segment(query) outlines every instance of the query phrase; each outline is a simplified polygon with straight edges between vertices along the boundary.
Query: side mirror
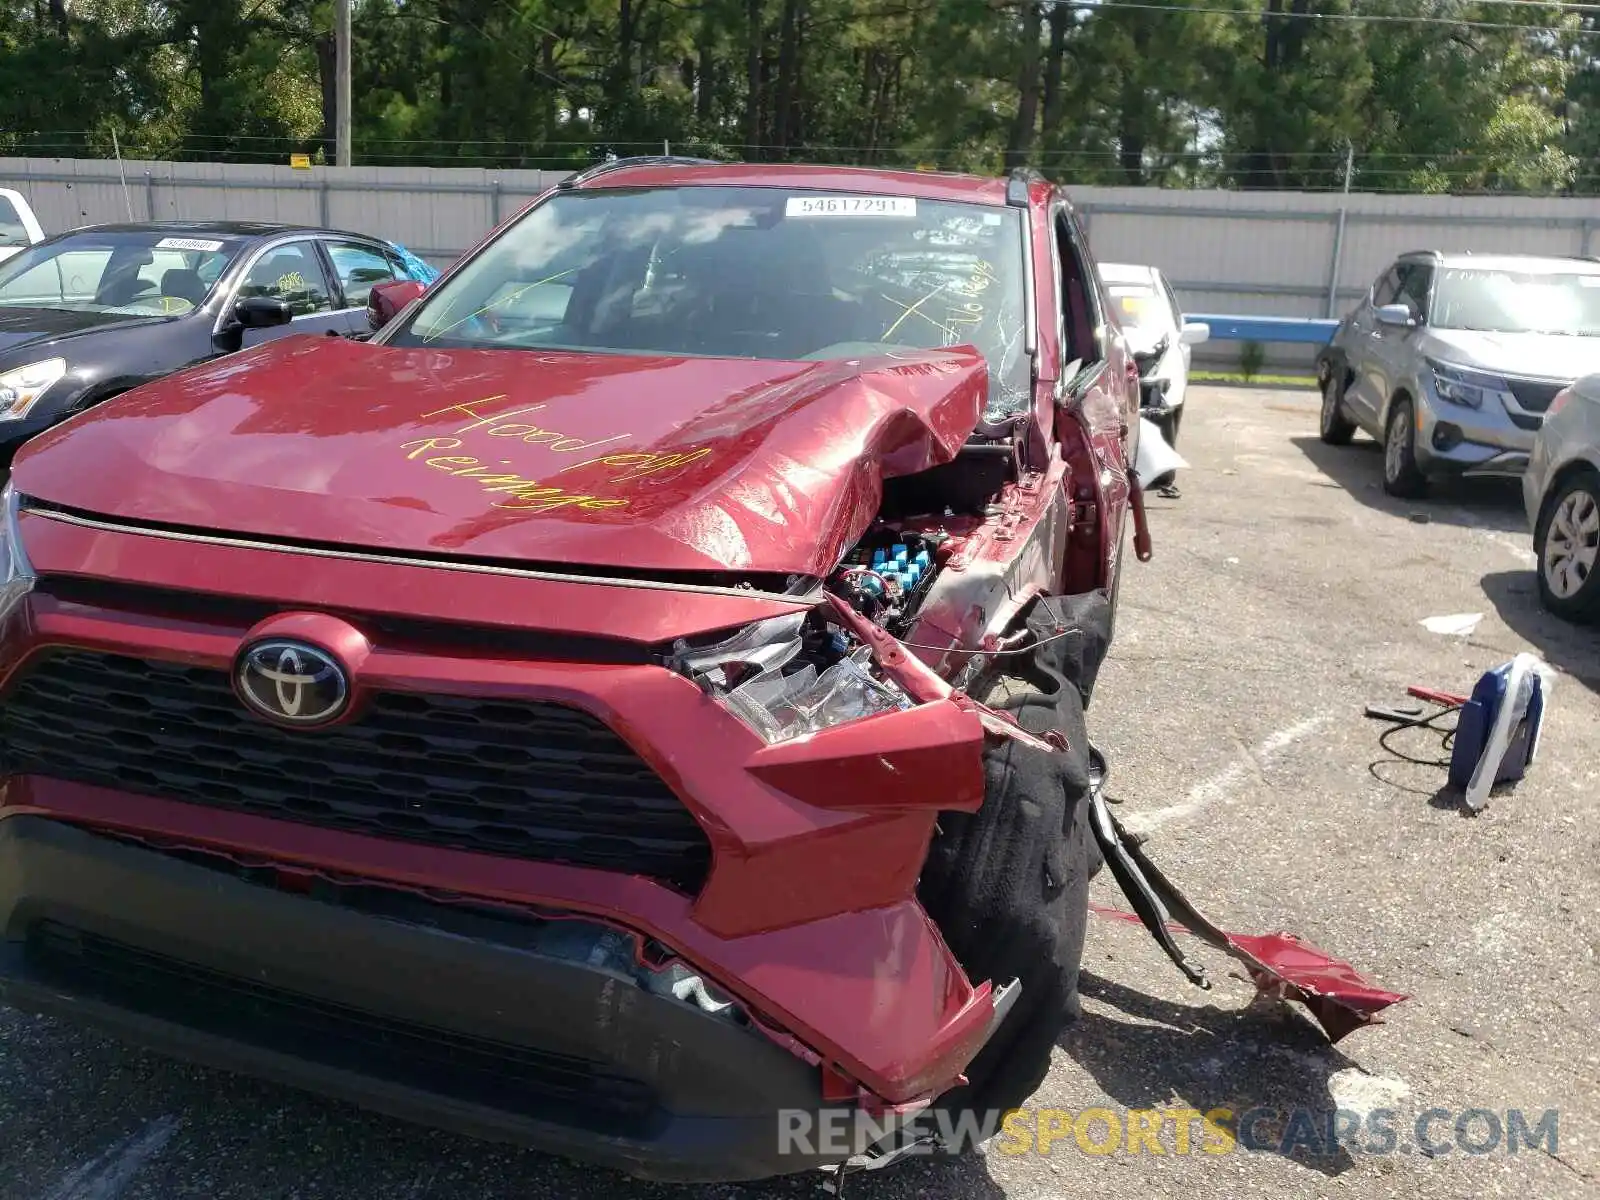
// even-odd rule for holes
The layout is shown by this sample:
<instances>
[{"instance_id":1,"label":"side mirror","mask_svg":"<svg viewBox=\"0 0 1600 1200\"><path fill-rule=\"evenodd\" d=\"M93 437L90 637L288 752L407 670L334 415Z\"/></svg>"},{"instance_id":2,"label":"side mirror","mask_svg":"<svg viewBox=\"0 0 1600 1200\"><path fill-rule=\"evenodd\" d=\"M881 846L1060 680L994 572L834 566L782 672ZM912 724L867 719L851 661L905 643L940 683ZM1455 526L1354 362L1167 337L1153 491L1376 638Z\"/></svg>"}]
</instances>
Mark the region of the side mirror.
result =
<instances>
[{"instance_id":1,"label":"side mirror","mask_svg":"<svg viewBox=\"0 0 1600 1200\"><path fill-rule=\"evenodd\" d=\"M1407 328L1416 327L1417 321L1410 308L1406 304L1395 303L1379 306L1375 310L1375 317L1378 323L1387 326L1401 328Z\"/></svg>"},{"instance_id":2,"label":"side mirror","mask_svg":"<svg viewBox=\"0 0 1600 1200\"><path fill-rule=\"evenodd\" d=\"M233 316L244 328L270 328L288 324L294 316L287 302L273 297L253 296L237 300L233 307Z\"/></svg>"},{"instance_id":3,"label":"side mirror","mask_svg":"<svg viewBox=\"0 0 1600 1200\"><path fill-rule=\"evenodd\" d=\"M422 295L426 289L425 285L411 280L395 280L375 285L369 292L367 304L367 317L370 330L377 332L407 306Z\"/></svg>"},{"instance_id":4,"label":"side mirror","mask_svg":"<svg viewBox=\"0 0 1600 1200\"><path fill-rule=\"evenodd\" d=\"M1210 327L1208 323L1184 321L1180 331L1180 342L1184 345L1196 345L1208 341L1210 337Z\"/></svg>"}]
</instances>

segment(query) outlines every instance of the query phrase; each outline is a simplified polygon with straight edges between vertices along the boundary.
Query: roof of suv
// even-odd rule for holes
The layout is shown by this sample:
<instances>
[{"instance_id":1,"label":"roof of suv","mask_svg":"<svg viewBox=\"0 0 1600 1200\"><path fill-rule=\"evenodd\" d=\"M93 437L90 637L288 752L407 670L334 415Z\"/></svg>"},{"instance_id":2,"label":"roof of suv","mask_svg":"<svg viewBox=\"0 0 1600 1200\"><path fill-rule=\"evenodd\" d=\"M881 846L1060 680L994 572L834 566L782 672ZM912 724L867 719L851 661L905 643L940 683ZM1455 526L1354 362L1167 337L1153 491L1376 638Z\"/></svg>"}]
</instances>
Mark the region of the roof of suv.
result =
<instances>
[{"instance_id":1,"label":"roof of suv","mask_svg":"<svg viewBox=\"0 0 1600 1200\"><path fill-rule=\"evenodd\" d=\"M1431 259L1440 267L1530 272L1535 273L1600 274L1600 261L1594 258L1513 254L1480 254L1465 252L1416 251L1400 256L1407 259L1423 257Z\"/></svg>"},{"instance_id":2,"label":"roof of suv","mask_svg":"<svg viewBox=\"0 0 1600 1200\"><path fill-rule=\"evenodd\" d=\"M607 164L603 171L587 172L571 180L569 186L584 189L698 185L703 186L789 187L855 194L879 194L1000 206L1007 205L1007 178L904 170L893 170L805 164L756 164L700 162L665 158L633 164L626 161ZM1046 184L1040 180L1030 182L1030 191Z\"/></svg>"}]
</instances>

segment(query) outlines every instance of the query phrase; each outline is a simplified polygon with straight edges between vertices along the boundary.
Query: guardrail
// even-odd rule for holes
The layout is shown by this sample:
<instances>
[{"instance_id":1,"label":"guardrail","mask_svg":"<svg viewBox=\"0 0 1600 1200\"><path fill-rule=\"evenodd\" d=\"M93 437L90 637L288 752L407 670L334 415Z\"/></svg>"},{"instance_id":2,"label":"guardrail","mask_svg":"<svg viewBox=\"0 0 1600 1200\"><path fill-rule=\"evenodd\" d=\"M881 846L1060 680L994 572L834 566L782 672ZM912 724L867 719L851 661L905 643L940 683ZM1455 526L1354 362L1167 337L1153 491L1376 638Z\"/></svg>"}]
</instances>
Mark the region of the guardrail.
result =
<instances>
[{"instance_id":1,"label":"guardrail","mask_svg":"<svg viewBox=\"0 0 1600 1200\"><path fill-rule=\"evenodd\" d=\"M1338 326L1339 321L1326 319L1223 315L1184 313L1184 321L1204 322L1210 326L1210 339L1267 343L1296 343L1322 345L1330 339Z\"/></svg>"}]
</instances>

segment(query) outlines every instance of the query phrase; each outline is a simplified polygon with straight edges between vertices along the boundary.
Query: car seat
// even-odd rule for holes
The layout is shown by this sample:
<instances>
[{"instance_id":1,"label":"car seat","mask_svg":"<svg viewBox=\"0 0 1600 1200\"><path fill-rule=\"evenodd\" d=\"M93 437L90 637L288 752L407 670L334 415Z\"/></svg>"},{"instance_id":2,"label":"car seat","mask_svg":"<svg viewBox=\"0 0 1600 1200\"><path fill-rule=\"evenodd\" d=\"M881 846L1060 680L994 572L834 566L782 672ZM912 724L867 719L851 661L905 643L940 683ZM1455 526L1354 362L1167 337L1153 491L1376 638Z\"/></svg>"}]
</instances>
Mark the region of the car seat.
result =
<instances>
[{"instance_id":1,"label":"car seat","mask_svg":"<svg viewBox=\"0 0 1600 1200\"><path fill-rule=\"evenodd\" d=\"M695 281L702 298L692 322L697 352L717 355L801 359L827 346L861 339L864 332L855 305L837 295L822 243L814 231L786 221L775 227L761 230L733 229L695 251L683 270Z\"/></svg>"},{"instance_id":2,"label":"car seat","mask_svg":"<svg viewBox=\"0 0 1600 1200\"><path fill-rule=\"evenodd\" d=\"M204 301L209 289L196 271L175 267L164 272L161 279L160 291L163 296L180 298L187 301L194 307L198 308Z\"/></svg>"}]
</instances>

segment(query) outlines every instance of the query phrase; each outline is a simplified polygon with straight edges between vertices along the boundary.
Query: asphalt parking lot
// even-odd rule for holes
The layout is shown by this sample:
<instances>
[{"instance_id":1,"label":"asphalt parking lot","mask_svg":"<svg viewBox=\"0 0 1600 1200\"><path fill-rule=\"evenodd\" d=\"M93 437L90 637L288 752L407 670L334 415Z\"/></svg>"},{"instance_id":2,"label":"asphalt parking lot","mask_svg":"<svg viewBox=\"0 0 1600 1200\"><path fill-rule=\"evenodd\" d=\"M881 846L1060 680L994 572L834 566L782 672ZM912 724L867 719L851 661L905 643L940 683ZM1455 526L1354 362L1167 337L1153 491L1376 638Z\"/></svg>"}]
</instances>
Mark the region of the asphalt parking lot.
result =
<instances>
[{"instance_id":1,"label":"asphalt parking lot","mask_svg":"<svg viewBox=\"0 0 1600 1200\"><path fill-rule=\"evenodd\" d=\"M1189 986L1140 929L1095 919L1084 961L1085 1016L1066 1033L1036 1106L1067 1110L1178 1108L1399 1114L1393 1153L1323 1147L1175 1153L1085 1153L1069 1135L1046 1155L991 1152L952 1163L916 1163L848 1182L852 1200L1084 1197L1576 1197L1596 1194L1600 1163L1600 872L1600 633L1574 631L1539 611L1519 501L1509 489L1457 489L1427 502L1396 503L1380 491L1380 450L1369 441L1336 451L1318 442L1313 393L1196 388L1183 429L1182 499L1150 501L1156 559L1128 567L1116 641L1089 719L1112 762L1111 790L1128 822L1151 833L1150 855L1223 927L1245 932L1295 931L1410 999L1333 1049L1298 1015L1259 1003L1219 956L1204 954L1219 980L1210 994ZM8 1200L290 1200L468 1200L818 1196L815 1177L751 1187L656 1189L546 1158L420 1130L270 1086L172 1063L51 1022L0 1009L0 1196ZM1366 701L1399 702L1410 682L1465 692L1482 671L1528 648L1557 668L1539 761L1524 783L1470 819L1441 791L1443 769L1392 760L1361 713ZM1558 1147L1467 1153L1453 1141L1454 1118L1464 1110L1523 1111L1530 1124L1559 1109ZM1467 635L1430 633L1424 618L1478 612L1483 618ZM1414 732L1395 745L1421 758L1438 755L1438 741ZM1446 1109L1431 1125L1434 1154L1413 1144L1417 1116ZM1099 881L1097 901L1121 902L1109 880ZM1489 1141L1480 1116L1467 1144Z\"/></svg>"}]
</instances>

